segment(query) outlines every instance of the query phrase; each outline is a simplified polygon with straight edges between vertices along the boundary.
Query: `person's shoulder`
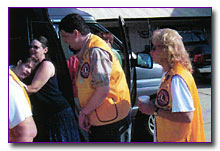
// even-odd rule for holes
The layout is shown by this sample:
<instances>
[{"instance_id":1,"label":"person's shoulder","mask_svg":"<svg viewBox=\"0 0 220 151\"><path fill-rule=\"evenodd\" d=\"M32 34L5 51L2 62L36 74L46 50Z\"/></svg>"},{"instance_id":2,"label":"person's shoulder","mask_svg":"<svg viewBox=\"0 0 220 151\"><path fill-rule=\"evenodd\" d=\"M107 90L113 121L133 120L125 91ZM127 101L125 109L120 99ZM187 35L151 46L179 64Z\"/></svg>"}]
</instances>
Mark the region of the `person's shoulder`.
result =
<instances>
[{"instance_id":1,"label":"person's shoulder","mask_svg":"<svg viewBox=\"0 0 220 151\"><path fill-rule=\"evenodd\" d=\"M47 68L52 68L50 67L54 68L54 66L52 62L48 60L44 60L41 64L41 66Z\"/></svg>"},{"instance_id":2,"label":"person's shoulder","mask_svg":"<svg viewBox=\"0 0 220 151\"><path fill-rule=\"evenodd\" d=\"M182 79L184 78L178 75L174 75L172 78L172 85L178 85L180 87L187 87L187 85L184 79Z\"/></svg>"},{"instance_id":3,"label":"person's shoulder","mask_svg":"<svg viewBox=\"0 0 220 151\"><path fill-rule=\"evenodd\" d=\"M9 87L10 87L9 91L13 91L12 92L18 89L19 88L20 90L20 87L18 83L10 76L9 77Z\"/></svg>"},{"instance_id":4,"label":"person's shoulder","mask_svg":"<svg viewBox=\"0 0 220 151\"><path fill-rule=\"evenodd\" d=\"M94 48L89 49L89 53L91 56L95 56L99 55L103 53L103 50L101 48L97 47L92 47Z\"/></svg>"},{"instance_id":5,"label":"person's shoulder","mask_svg":"<svg viewBox=\"0 0 220 151\"><path fill-rule=\"evenodd\" d=\"M184 81L183 77L177 74L172 76L172 81L176 81L183 82Z\"/></svg>"},{"instance_id":6,"label":"person's shoulder","mask_svg":"<svg viewBox=\"0 0 220 151\"><path fill-rule=\"evenodd\" d=\"M40 66L40 70L44 73L49 73L51 77L54 76L55 72L55 67L52 62L48 60L44 60L41 64Z\"/></svg>"},{"instance_id":7,"label":"person's shoulder","mask_svg":"<svg viewBox=\"0 0 220 151\"><path fill-rule=\"evenodd\" d=\"M19 102L22 103L22 100L26 100L25 97L24 93L21 87L17 82L12 79L12 77L10 77L9 80L9 100L11 103L11 105L13 101L16 105L16 101L18 104Z\"/></svg>"}]
</instances>

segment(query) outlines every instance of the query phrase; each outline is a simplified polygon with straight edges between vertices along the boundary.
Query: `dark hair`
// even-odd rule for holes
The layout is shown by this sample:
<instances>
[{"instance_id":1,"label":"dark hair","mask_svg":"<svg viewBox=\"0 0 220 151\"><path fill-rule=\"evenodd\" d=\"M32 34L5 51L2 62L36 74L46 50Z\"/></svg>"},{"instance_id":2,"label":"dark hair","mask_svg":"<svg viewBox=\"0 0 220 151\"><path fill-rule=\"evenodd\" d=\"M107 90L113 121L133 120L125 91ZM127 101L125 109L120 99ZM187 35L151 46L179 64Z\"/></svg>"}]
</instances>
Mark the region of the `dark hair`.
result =
<instances>
[{"instance_id":1,"label":"dark hair","mask_svg":"<svg viewBox=\"0 0 220 151\"><path fill-rule=\"evenodd\" d=\"M100 32L96 34L101 38L106 41L109 40L109 41L112 46L114 39L114 38L111 32Z\"/></svg>"},{"instance_id":2,"label":"dark hair","mask_svg":"<svg viewBox=\"0 0 220 151\"><path fill-rule=\"evenodd\" d=\"M38 36L40 37L33 38L39 41L42 45L43 49L44 48L48 47L48 42L47 38L43 36Z\"/></svg>"},{"instance_id":3,"label":"dark hair","mask_svg":"<svg viewBox=\"0 0 220 151\"><path fill-rule=\"evenodd\" d=\"M40 42L42 46L42 47L44 50L47 46L48 48L49 43L47 38L43 36L39 36L37 37L36 37L32 40L36 40ZM47 52L45 55L48 60L49 58L49 56Z\"/></svg>"},{"instance_id":4,"label":"dark hair","mask_svg":"<svg viewBox=\"0 0 220 151\"><path fill-rule=\"evenodd\" d=\"M22 64L27 64L25 63L33 62L34 64L38 64L39 62L40 61L36 58L32 56L28 53L24 53L19 59L18 61L21 60L22 62Z\"/></svg>"},{"instance_id":5,"label":"dark hair","mask_svg":"<svg viewBox=\"0 0 220 151\"><path fill-rule=\"evenodd\" d=\"M60 31L63 30L66 32L71 33L73 33L73 29L74 31L75 29L79 31L82 35L86 35L91 32L90 31L90 30L84 19L78 14L72 13L74 14L70 14L64 17L61 21L59 25L59 29Z\"/></svg>"}]
</instances>

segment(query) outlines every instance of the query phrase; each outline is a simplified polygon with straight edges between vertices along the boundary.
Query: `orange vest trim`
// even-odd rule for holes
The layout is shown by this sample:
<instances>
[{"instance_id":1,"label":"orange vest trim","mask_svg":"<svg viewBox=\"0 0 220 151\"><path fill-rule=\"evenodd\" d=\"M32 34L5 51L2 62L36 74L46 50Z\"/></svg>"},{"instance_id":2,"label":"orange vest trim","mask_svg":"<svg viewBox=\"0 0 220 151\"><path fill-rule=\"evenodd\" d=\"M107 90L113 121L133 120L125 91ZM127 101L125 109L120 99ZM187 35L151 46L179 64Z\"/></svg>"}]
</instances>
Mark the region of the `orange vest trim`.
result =
<instances>
[{"instance_id":1,"label":"orange vest trim","mask_svg":"<svg viewBox=\"0 0 220 151\"><path fill-rule=\"evenodd\" d=\"M191 123L186 123L174 122L166 119L159 116L156 117L156 132L157 141L160 142L205 142L204 124L203 122L201 106L197 88L193 78L190 72L184 68L181 64L177 64L174 68L169 71L168 72L162 80L162 82L159 88L157 97L156 101L156 105L161 108L163 108L171 111L172 109L172 102L171 89L170 91L171 85L171 81L173 76L178 75L182 78L183 78L187 85L192 96L194 104L195 110L193 113L193 119Z\"/></svg>"},{"instance_id":2,"label":"orange vest trim","mask_svg":"<svg viewBox=\"0 0 220 151\"><path fill-rule=\"evenodd\" d=\"M127 116L130 110L130 95L128 87L124 73L119 62L115 57L113 53L107 44L102 39L95 35L91 35L88 41L82 58L83 58L81 65L80 69L79 67L76 83L78 91L78 96L81 107L85 106L88 102L90 97L93 93L95 90L91 85L91 81L90 60L89 51L91 48L98 47L111 54L112 60L112 72L110 78L110 90L108 95L102 104L94 111L89 115L90 124L94 126L97 126L110 124L118 121L121 120Z\"/></svg>"}]
</instances>

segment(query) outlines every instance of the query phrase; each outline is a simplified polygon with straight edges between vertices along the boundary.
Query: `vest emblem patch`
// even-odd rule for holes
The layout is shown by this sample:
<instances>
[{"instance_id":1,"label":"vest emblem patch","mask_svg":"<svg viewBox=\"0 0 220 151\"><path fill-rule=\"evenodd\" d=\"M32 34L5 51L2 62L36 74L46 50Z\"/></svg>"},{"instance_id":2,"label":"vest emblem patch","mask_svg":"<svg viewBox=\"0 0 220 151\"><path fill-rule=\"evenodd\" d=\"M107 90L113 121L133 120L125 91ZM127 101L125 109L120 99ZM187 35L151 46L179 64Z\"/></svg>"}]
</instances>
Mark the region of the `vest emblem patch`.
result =
<instances>
[{"instance_id":1,"label":"vest emblem patch","mask_svg":"<svg viewBox=\"0 0 220 151\"><path fill-rule=\"evenodd\" d=\"M157 101L158 105L163 106L167 106L169 103L169 95L167 91L163 89L161 89L157 96Z\"/></svg>"},{"instance_id":2,"label":"vest emblem patch","mask_svg":"<svg viewBox=\"0 0 220 151\"><path fill-rule=\"evenodd\" d=\"M90 70L90 64L89 66L88 62L85 62L82 66L80 72L81 77L86 78L90 77L89 76Z\"/></svg>"}]
</instances>

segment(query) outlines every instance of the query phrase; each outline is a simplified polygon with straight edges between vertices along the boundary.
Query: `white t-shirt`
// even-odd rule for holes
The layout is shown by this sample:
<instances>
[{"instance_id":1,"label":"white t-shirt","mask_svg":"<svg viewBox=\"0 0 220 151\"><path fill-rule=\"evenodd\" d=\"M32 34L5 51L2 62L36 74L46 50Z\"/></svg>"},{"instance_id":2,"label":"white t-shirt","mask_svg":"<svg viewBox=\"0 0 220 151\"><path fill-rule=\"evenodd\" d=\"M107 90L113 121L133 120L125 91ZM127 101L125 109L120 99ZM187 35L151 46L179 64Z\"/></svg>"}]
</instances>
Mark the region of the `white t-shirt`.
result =
<instances>
[{"instance_id":1,"label":"white t-shirt","mask_svg":"<svg viewBox=\"0 0 220 151\"><path fill-rule=\"evenodd\" d=\"M184 112L193 111L195 110L192 97L187 85L184 80L179 76L177 75L172 77L171 86L172 104L172 112ZM165 76L167 72L165 72L162 77L161 80Z\"/></svg>"},{"instance_id":2,"label":"white t-shirt","mask_svg":"<svg viewBox=\"0 0 220 151\"><path fill-rule=\"evenodd\" d=\"M171 87L172 103L172 112L188 112L193 111L195 110L192 97L190 92L184 80L179 76L174 76L172 79L171 83Z\"/></svg>"},{"instance_id":3,"label":"white t-shirt","mask_svg":"<svg viewBox=\"0 0 220 151\"><path fill-rule=\"evenodd\" d=\"M23 91L19 84L15 81L13 79L10 75L9 77L9 128L11 129L13 128L21 122L25 120L28 117L32 116L32 113L29 105L26 99Z\"/></svg>"}]
</instances>

